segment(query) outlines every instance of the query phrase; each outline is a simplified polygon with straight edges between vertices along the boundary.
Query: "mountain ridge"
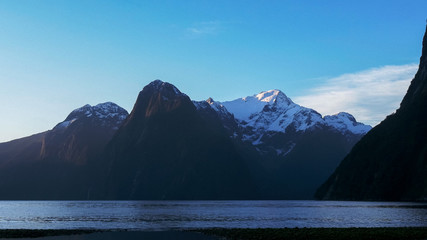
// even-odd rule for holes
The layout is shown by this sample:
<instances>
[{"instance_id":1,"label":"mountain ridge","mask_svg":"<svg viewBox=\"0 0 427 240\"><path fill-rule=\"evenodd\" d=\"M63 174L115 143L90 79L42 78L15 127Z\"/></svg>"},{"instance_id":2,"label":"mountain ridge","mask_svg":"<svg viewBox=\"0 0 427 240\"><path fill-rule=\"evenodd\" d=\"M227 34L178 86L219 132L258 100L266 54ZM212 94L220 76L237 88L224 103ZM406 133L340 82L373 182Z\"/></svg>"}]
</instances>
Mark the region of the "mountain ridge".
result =
<instances>
[{"instance_id":1,"label":"mountain ridge","mask_svg":"<svg viewBox=\"0 0 427 240\"><path fill-rule=\"evenodd\" d=\"M281 111L279 115L271 116L272 120L267 120L266 124L271 126L264 128L268 131L285 131L292 123L297 131L304 131L318 124L326 125L332 127L336 127L337 131L342 130L349 131L356 134L365 134L372 128L368 125L365 125L356 121L354 117L350 113L341 112L334 115L327 115L323 116L315 110L301 106L295 103L281 91L276 89L261 92L258 94L220 103L227 108L229 112L234 114L235 118L244 124L256 128L260 121L267 118L265 116L274 109ZM337 117L341 123L339 127L337 127ZM342 125L345 121L346 128ZM259 116L262 112L267 113ZM348 124L348 120L353 124ZM247 105L252 104L252 106ZM261 123L262 128L263 123Z\"/></svg>"},{"instance_id":2,"label":"mountain ridge","mask_svg":"<svg viewBox=\"0 0 427 240\"><path fill-rule=\"evenodd\" d=\"M309 124L291 119L287 127L269 131L269 125L276 120L269 120L264 127L261 120L281 116L288 106L298 109L306 109L294 103L280 90L269 90L245 99L252 102L258 112L250 113L256 117L258 126L264 131L256 144L247 137L256 130L237 118L223 104L210 98L205 101L193 101L172 84L155 79L140 91L131 114L112 102L101 103L94 106L86 105L72 111L65 119L46 132L6 144L0 143L0 184L1 198L32 199L310 199L319 181L323 181L338 164L339 160L361 136L350 131L341 131L357 121L350 114L339 113L332 127L325 124L299 131L297 127ZM323 121L323 117L312 109L306 111ZM15 146L12 151L1 151L9 146ZM14 175L8 173L14 172L21 176L18 182ZM23 154L16 154L24 147ZM312 150L306 152L306 145ZM30 186L31 190L22 191Z\"/></svg>"},{"instance_id":3,"label":"mountain ridge","mask_svg":"<svg viewBox=\"0 0 427 240\"><path fill-rule=\"evenodd\" d=\"M345 155L349 152L351 148L371 127L357 122L352 115L345 113L340 113L336 115L323 117L317 112L311 109L305 108L295 103L282 92L276 89L261 92L261 93L227 102L217 102L210 98L205 101L193 101L193 103L200 112L210 116L216 113L217 117L221 120L230 137L241 150L251 153L252 157L257 156L252 162L253 168L260 169L269 177L259 176L260 181L273 186L272 189L284 189L282 193L272 191L264 194L275 199L286 199L291 198L310 199L321 182L329 176ZM291 182L299 182L293 186ZM296 168L299 174L294 174Z\"/></svg>"},{"instance_id":4,"label":"mountain ridge","mask_svg":"<svg viewBox=\"0 0 427 240\"><path fill-rule=\"evenodd\" d=\"M107 198L117 199L243 199L250 198L254 189L250 190L252 179L245 170L245 165L219 124L214 127L199 115L194 105L187 95L183 94L171 84L157 80L148 85L141 91L130 115L111 141L105 156L109 161L107 194ZM239 172L239 176L234 175Z\"/></svg>"}]
</instances>

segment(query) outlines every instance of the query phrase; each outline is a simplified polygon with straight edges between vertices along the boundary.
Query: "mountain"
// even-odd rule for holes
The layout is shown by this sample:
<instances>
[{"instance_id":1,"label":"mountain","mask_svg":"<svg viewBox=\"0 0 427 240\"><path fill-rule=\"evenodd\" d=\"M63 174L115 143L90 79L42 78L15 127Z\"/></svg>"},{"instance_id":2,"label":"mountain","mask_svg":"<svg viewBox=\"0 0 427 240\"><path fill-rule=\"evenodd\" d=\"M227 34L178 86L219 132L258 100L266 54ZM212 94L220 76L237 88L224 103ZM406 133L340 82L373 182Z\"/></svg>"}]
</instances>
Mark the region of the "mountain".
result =
<instances>
[{"instance_id":1,"label":"mountain","mask_svg":"<svg viewBox=\"0 0 427 240\"><path fill-rule=\"evenodd\" d=\"M395 114L389 116L361 139L355 146L325 183L317 191L315 196L319 199L360 200L393 201L400 201L427 200L427 77L427 29L423 40L422 55L420 59L419 69L411 83L408 90Z\"/></svg>"},{"instance_id":2,"label":"mountain","mask_svg":"<svg viewBox=\"0 0 427 240\"><path fill-rule=\"evenodd\" d=\"M251 158L252 168L258 169L254 173L262 183L260 189L271 189L263 192L263 197L283 199L310 199L319 186L333 171L338 165L341 159L349 152L351 148L372 127L357 122L353 116L347 113L340 113L336 115L322 117L319 113L311 109L296 104L282 92L278 90L270 90L254 95L227 102L216 102L210 98L206 101L194 102L199 112L206 112L206 108L215 111L222 122L230 137L244 154Z\"/></svg>"},{"instance_id":3,"label":"mountain","mask_svg":"<svg viewBox=\"0 0 427 240\"><path fill-rule=\"evenodd\" d=\"M357 122L351 114L345 113L323 117L315 111L296 104L281 91L272 90L227 102L217 102L210 98L205 101L191 101L189 97L170 83L156 80L144 87L140 93L130 114L116 104L108 102L94 106L86 105L71 112L64 121L59 123L51 130L24 138L0 144L0 198L7 199L192 199L311 199L316 188L328 177L351 148L371 127Z\"/></svg>"},{"instance_id":4,"label":"mountain","mask_svg":"<svg viewBox=\"0 0 427 240\"><path fill-rule=\"evenodd\" d=\"M132 111L107 147L104 157L110 167L106 173L107 181L105 192L108 199L242 199L255 198L257 190L244 159L238 153L218 118L206 118L200 114L188 96L180 92L176 87L169 83L156 80L143 88L139 95Z\"/></svg>"},{"instance_id":5,"label":"mountain","mask_svg":"<svg viewBox=\"0 0 427 240\"><path fill-rule=\"evenodd\" d=\"M221 105L225 106L227 110L233 114L241 126L247 130L242 136L245 141L252 141L253 145L258 145L262 143L264 135L270 132L281 132L285 133L289 131L304 132L324 127L339 132L344 135L365 135L372 127L357 122L353 116L347 113L341 113L331 116L327 116L323 117L317 112L312 109L306 108L296 104L282 92L278 90L271 90L262 92L256 95L238 99L232 101L220 103Z\"/></svg>"},{"instance_id":6,"label":"mountain","mask_svg":"<svg viewBox=\"0 0 427 240\"><path fill-rule=\"evenodd\" d=\"M75 164L85 164L88 160L92 158L102 150L109 141L115 132L121 125L128 115L127 111L115 104L110 102L106 102L95 106L86 105L71 112L65 120L57 125L50 131L45 136L40 154L41 158L47 160L72 162Z\"/></svg>"},{"instance_id":7,"label":"mountain","mask_svg":"<svg viewBox=\"0 0 427 240\"><path fill-rule=\"evenodd\" d=\"M108 102L94 106L86 105L71 112L65 120L57 125L51 130L24 138L0 144L0 198L5 199L85 199L90 185L90 178L94 171L90 162L103 151L105 146L128 115L127 111L113 103Z\"/></svg>"}]
</instances>

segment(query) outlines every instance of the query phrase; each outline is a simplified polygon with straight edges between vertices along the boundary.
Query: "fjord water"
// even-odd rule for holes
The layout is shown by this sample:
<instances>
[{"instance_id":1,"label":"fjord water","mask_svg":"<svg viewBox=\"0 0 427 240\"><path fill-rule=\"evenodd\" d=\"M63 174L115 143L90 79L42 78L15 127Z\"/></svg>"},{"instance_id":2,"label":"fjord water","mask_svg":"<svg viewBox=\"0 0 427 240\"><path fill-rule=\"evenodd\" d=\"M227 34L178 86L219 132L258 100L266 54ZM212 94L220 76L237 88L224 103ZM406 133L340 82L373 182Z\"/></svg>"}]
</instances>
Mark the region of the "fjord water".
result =
<instances>
[{"instance_id":1,"label":"fjord water","mask_svg":"<svg viewBox=\"0 0 427 240\"><path fill-rule=\"evenodd\" d=\"M0 201L0 228L5 229L123 229L149 231L220 227L225 228L241 228L326 227L392 227L415 226L427 226L427 204L400 202L354 202L332 201Z\"/></svg>"}]
</instances>

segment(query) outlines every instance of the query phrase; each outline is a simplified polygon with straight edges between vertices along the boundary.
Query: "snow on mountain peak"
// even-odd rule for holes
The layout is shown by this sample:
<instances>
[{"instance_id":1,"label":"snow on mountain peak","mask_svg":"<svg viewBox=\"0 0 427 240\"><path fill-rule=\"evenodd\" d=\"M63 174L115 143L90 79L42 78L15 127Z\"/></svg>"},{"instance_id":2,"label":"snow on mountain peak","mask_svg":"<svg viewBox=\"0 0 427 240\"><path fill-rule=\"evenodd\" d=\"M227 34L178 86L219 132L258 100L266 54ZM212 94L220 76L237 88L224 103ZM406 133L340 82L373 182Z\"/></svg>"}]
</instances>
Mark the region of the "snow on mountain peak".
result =
<instances>
[{"instance_id":1,"label":"snow on mountain peak","mask_svg":"<svg viewBox=\"0 0 427 240\"><path fill-rule=\"evenodd\" d=\"M228 110L229 112L233 113L236 118L240 120L248 122L252 118L254 114L261 112L267 105L272 105L268 107L267 106L266 110L273 107L277 109L278 108L280 109L287 108L291 105L294 104L284 93L279 90L270 90L268 91L264 91L260 93L255 95L237 99L232 101L227 101L222 103Z\"/></svg>"},{"instance_id":2,"label":"snow on mountain peak","mask_svg":"<svg viewBox=\"0 0 427 240\"><path fill-rule=\"evenodd\" d=\"M82 115L82 114L87 117L95 116L99 118L109 118L114 117L118 115L122 116L127 115L127 111L122 108L116 104L111 102L104 102L106 103L101 103L94 106L87 104L80 108L73 110L67 118L74 118L76 114L77 115Z\"/></svg>"},{"instance_id":3,"label":"snow on mountain peak","mask_svg":"<svg viewBox=\"0 0 427 240\"><path fill-rule=\"evenodd\" d=\"M256 150L262 154L274 153L278 156L283 157L290 153L298 143L299 137L308 136L313 133L322 132L328 132L340 135L349 141L367 133L372 128L359 122L350 114L342 112L335 115L322 117L322 115L315 110L301 106L295 103L282 92L278 90L268 90L255 95L224 102L217 102L210 98L205 101L192 101L199 111L204 112L214 110L222 120L225 128L228 130L231 138L235 138L255 146ZM278 140L284 142L275 142Z\"/></svg>"},{"instance_id":4,"label":"snow on mountain peak","mask_svg":"<svg viewBox=\"0 0 427 240\"><path fill-rule=\"evenodd\" d=\"M254 95L254 97L263 102L271 103L271 104L276 102L287 103L288 105L292 102L284 93L279 90L273 89L275 90L264 91L258 94Z\"/></svg>"},{"instance_id":5,"label":"snow on mountain peak","mask_svg":"<svg viewBox=\"0 0 427 240\"><path fill-rule=\"evenodd\" d=\"M324 116L325 124L338 130L341 132L344 132L349 131L355 134L366 134L370 129L371 131L372 127L358 122L356 120L351 114L345 112L341 112L339 113L334 115L330 115Z\"/></svg>"},{"instance_id":6,"label":"snow on mountain peak","mask_svg":"<svg viewBox=\"0 0 427 240\"><path fill-rule=\"evenodd\" d=\"M94 106L87 104L79 108L72 111L64 121L58 124L55 128L58 129L65 128L80 119L90 118L96 121L100 122L101 125L108 125L108 123L112 123L116 129L126 118L128 115L127 111L116 104L111 102L104 102L106 103L101 103Z\"/></svg>"},{"instance_id":7,"label":"snow on mountain peak","mask_svg":"<svg viewBox=\"0 0 427 240\"><path fill-rule=\"evenodd\" d=\"M295 103L282 92L278 90L268 90L255 95L237 99L232 101L223 102L222 104L229 112L233 114L235 118L243 128L249 129L247 133L242 137L247 141L252 141L254 145L261 143L262 136L268 132L281 132L285 133L289 127L298 132L314 128L330 127L343 134L350 132L354 134L364 134L369 131L372 127L357 122L352 115L343 112L336 115L324 117L313 109L303 107Z\"/></svg>"}]
</instances>

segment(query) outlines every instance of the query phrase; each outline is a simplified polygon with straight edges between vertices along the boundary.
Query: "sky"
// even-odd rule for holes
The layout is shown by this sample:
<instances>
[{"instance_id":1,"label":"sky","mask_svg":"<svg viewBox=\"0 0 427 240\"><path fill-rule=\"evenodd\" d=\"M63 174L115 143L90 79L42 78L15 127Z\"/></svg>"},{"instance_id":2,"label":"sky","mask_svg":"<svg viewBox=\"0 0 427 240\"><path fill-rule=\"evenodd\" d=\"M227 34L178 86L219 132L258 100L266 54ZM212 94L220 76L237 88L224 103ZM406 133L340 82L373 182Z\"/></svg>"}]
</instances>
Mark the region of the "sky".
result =
<instances>
[{"instance_id":1,"label":"sky","mask_svg":"<svg viewBox=\"0 0 427 240\"><path fill-rule=\"evenodd\" d=\"M344 111L353 114L359 122L375 125L397 109L418 67L423 34L426 28L427 4L426 0L400 1L254 1L224 0L148 1L126 0L115 1L77 0L0 0L0 143L51 129L66 118L71 111L86 104L94 105L111 100L130 112L140 90L151 81L158 79L172 83L194 100L204 100L210 97L217 101L224 101L255 94L265 90L279 89L300 105L312 108L325 115Z\"/></svg>"}]
</instances>

